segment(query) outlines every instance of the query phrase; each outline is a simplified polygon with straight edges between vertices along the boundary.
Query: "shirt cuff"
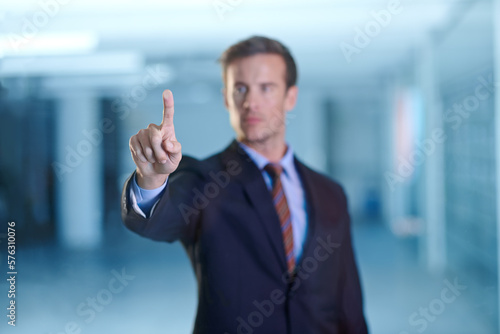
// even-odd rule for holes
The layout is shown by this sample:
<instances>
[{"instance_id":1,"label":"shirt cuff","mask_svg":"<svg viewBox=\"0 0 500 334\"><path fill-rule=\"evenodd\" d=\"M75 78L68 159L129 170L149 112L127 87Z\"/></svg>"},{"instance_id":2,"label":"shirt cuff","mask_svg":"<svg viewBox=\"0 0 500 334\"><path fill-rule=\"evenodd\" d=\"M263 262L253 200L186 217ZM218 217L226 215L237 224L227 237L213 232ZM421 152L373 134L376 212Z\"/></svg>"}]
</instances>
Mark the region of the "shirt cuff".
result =
<instances>
[{"instance_id":1,"label":"shirt cuff","mask_svg":"<svg viewBox=\"0 0 500 334\"><path fill-rule=\"evenodd\" d=\"M166 180L160 187L153 189L144 189L138 186L136 179L136 175L134 175L130 189L130 199L133 209L140 215L145 218L150 217L153 212L155 207L159 200L162 192L165 188L167 184L168 176ZM148 215L145 214L147 211Z\"/></svg>"}]
</instances>

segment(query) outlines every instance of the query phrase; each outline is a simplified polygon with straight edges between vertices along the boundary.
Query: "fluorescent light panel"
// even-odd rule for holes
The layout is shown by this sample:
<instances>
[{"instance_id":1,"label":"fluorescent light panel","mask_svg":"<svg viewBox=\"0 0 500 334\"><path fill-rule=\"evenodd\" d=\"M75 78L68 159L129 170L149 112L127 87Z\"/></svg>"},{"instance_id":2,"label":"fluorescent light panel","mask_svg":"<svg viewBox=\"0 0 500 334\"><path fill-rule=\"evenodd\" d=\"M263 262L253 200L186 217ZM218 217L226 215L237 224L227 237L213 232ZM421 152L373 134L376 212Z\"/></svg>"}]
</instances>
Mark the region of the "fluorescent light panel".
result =
<instances>
[{"instance_id":1,"label":"fluorescent light panel","mask_svg":"<svg viewBox=\"0 0 500 334\"><path fill-rule=\"evenodd\" d=\"M0 57L46 56L51 55L68 55L83 54L91 52L97 48L98 42L98 38L96 34L88 32L50 32L36 34L32 36L24 36L20 33L16 34L13 33L0 35Z\"/></svg>"}]
</instances>

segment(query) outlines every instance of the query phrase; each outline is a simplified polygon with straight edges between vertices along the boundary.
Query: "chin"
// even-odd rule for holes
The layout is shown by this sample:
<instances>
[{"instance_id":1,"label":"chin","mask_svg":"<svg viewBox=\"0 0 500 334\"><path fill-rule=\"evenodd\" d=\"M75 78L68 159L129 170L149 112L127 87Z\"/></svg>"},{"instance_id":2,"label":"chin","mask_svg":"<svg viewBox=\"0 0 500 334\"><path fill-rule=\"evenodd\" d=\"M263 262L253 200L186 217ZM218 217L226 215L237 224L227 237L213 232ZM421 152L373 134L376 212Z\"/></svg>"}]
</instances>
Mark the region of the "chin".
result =
<instances>
[{"instance_id":1,"label":"chin","mask_svg":"<svg viewBox=\"0 0 500 334\"><path fill-rule=\"evenodd\" d=\"M250 142L263 142L270 136L266 136L264 133L260 132L261 133L252 132L254 133L250 132L252 133L247 133L244 135L246 140Z\"/></svg>"},{"instance_id":2,"label":"chin","mask_svg":"<svg viewBox=\"0 0 500 334\"><path fill-rule=\"evenodd\" d=\"M240 128L241 137L246 140L250 142L263 142L272 137L273 133L272 133L266 128L250 126L248 126Z\"/></svg>"}]
</instances>

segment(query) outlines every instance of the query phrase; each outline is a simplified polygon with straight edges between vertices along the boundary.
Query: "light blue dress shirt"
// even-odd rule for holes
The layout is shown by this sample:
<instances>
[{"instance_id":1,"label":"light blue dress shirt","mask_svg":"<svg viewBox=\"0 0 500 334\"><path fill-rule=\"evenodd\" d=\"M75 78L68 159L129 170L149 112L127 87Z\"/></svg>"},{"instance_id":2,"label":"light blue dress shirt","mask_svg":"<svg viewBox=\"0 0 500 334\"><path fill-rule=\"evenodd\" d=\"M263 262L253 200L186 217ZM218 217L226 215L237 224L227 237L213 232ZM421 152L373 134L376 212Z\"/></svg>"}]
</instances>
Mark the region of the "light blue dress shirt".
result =
<instances>
[{"instance_id":1,"label":"light blue dress shirt","mask_svg":"<svg viewBox=\"0 0 500 334\"><path fill-rule=\"evenodd\" d=\"M159 199L162 192L165 188L168 181L168 176L164 184L157 188L149 190L139 187L136 180L136 174L132 181L130 196L132 206L136 212L145 218L150 217ZM146 216L145 212L149 213Z\"/></svg>"},{"instance_id":2,"label":"light blue dress shirt","mask_svg":"<svg viewBox=\"0 0 500 334\"><path fill-rule=\"evenodd\" d=\"M290 212L294 241L294 255L297 261L301 256L307 230L307 216L305 194L299 175L294 163L293 149L287 143L287 150L285 154L279 162L283 169L280 177ZM269 163L268 159L253 149L240 142L238 143L245 151L261 171L269 191L272 189L272 180L268 173L263 168Z\"/></svg>"},{"instance_id":3,"label":"light blue dress shirt","mask_svg":"<svg viewBox=\"0 0 500 334\"><path fill-rule=\"evenodd\" d=\"M294 163L293 149L287 144L287 151L280 161L283 171L280 177L289 208L290 212L294 241L294 255L297 261L301 256L307 230L307 215L305 193L297 170ZM145 217L144 212L148 212L150 216L163 190L166 186L168 179L161 187L151 190L141 189L134 178L132 184L130 196L133 208L140 214ZM260 170L267 186L271 192L272 182L271 178L264 168L269 162L268 159L253 149L242 143L238 142Z\"/></svg>"}]
</instances>

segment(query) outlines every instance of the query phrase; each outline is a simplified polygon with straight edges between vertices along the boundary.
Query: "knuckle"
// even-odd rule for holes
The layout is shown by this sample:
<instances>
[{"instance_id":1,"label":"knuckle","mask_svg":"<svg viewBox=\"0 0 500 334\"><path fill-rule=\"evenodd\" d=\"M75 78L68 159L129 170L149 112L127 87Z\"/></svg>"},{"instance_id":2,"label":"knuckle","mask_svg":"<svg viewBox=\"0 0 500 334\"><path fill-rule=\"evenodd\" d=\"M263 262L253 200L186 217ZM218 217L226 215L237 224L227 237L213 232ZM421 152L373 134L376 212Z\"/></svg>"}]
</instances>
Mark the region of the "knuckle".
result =
<instances>
[{"instance_id":1,"label":"knuckle","mask_svg":"<svg viewBox=\"0 0 500 334\"><path fill-rule=\"evenodd\" d=\"M138 131L137 135L136 135L139 141L147 135L147 131L146 129L142 129Z\"/></svg>"},{"instance_id":2,"label":"knuckle","mask_svg":"<svg viewBox=\"0 0 500 334\"><path fill-rule=\"evenodd\" d=\"M152 144L155 145L159 145L161 142L162 138L158 135L152 135L150 139Z\"/></svg>"},{"instance_id":3,"label":"knuckle","mask_svg":"<svg viewBox=\"0 0 500 334\"><path fill-rule=\"evenodd\" d=\"M133 136L129 141L129 148L132 150L137 151L138 149L138 142L137 138L133 138Z\"/></svg>"}]
</instances>

